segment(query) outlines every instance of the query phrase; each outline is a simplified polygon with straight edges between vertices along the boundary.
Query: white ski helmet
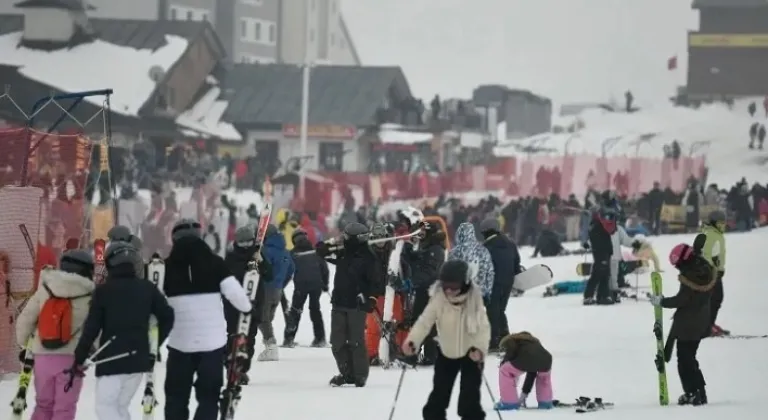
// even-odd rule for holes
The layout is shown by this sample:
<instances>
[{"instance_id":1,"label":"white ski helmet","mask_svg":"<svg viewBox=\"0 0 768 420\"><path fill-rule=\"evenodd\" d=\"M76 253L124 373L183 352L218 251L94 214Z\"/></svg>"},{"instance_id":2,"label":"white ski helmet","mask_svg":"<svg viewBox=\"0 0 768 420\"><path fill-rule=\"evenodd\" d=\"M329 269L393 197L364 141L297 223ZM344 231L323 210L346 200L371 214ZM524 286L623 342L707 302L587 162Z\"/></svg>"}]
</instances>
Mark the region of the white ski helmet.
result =
<instances>
[{"instance_id":1,"label":"white ski helmet","mask_svg":"<svg viewBox=\"0 0 768 420\"><path fill-rule=\"evenodd\" d=\"M403 218L407 219L412 227L420 225L424 220L424 215L422 211L412 206L408 206L398 212Z\"/></svg>"}]
</instances>

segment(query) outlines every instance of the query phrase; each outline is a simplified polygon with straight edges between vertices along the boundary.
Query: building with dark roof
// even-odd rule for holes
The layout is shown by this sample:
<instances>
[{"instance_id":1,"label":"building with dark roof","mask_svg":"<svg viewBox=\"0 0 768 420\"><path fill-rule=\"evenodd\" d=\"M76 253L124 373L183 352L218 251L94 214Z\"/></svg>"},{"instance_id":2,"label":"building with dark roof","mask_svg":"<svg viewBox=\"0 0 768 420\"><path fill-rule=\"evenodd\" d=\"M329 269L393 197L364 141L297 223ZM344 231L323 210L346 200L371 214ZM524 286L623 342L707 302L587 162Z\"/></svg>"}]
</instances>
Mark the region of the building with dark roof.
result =
<instances>
[{"instance_id":1,"label":"building with dark roof","mask_svg":"<svg viewBox=\"0 0 768 420\"><path fill-rule=\"evenodd\" d=\"M693 6L699 13L700 26L698 31L693 31L688 34L688 76L687 95L694 100L708 100L768 94L768 80L765 76L768 71L768 2L761 0L694 0Z\"/></svg>"},{"instance_id":2,"label":"building with dark roof","mask_svg":"<svg viewBox=\"0 0 768 420\"><path fill-rule=\"evenodd\" d=\"M488 109L495 108L497 112L497 123L506 122L508 138L523 138L550 131L552 123L552 103L550 99L525 90L514 89L501 85L483 85L477 87L473 92L472 102L476 107Z\"/></svg>"}]
</instances>

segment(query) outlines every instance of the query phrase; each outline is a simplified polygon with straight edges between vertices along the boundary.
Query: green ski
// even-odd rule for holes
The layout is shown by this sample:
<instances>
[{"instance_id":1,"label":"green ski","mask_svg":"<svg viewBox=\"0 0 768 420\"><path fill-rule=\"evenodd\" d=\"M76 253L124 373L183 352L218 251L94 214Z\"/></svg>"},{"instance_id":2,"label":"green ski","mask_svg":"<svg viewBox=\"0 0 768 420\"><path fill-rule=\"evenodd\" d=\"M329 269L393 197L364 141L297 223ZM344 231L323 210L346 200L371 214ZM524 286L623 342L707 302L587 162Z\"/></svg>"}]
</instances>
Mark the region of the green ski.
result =
<instances>
[{"instance_id":1,"label":"green ski","mask_svg":"<svg viewBox=\"0 0 768 420\"><path fill-rule=\"evenodd\" d=\"M656 367L658 372L658 379L659 399L660 405L665 406L669 404L669 395L668 391L664 351L663 316L663 309L659 306L654 308L654 313L655 319L653 332L656 338L657 350L655 360ZM659 272L654 272L651 274L652 290L653 296L662 296L662 278Z\"/></svg>"}]
</instances>

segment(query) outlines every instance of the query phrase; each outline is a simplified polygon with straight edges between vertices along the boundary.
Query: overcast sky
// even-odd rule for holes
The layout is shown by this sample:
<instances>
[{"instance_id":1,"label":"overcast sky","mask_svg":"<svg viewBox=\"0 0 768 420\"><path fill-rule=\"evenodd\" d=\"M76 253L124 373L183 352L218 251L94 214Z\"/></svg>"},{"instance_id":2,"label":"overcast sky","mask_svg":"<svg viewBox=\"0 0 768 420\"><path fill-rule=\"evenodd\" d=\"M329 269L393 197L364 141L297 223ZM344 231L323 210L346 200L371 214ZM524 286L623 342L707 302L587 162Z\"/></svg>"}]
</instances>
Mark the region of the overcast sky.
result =
<instances>
[{"instance_id":1,"label":"overcast sky","mask_svg":"<svg viewBox=\"0 0 768 420\"><path fill-rule=\"evenodd\" d=\"M686 55L686 32L698 26L697 14L690 9L691 0L342 0L345 17L364 65L401 65L417 97L428 98L439 92L444 97L469 97L477 84L498 83L512 87L525 88L547 95L557 102L604 101L614 97L622 101L625 90L631 89L640 104L658 101L672 94L675 86L685 83ZM675 55L679 56L677 72L667 72L667 59Z\"/></svg>"}]
</instances>

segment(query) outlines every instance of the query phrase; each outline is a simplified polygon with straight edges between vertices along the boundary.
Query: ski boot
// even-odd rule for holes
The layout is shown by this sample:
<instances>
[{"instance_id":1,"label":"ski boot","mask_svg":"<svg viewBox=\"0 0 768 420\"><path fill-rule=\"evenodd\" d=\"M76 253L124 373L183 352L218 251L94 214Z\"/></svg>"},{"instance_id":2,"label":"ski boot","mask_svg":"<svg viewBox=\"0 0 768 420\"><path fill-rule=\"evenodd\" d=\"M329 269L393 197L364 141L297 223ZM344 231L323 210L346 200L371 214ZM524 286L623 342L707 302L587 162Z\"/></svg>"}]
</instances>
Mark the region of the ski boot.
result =
<instances>
[{"instance_id":1,"label":"ski boot","mask_svg":"<svg viewBox=\"0 0 768 420\"><path fill-rule=\"evenodd\" d=\"M697 391L696 399L694 400L693 405L697 406L700 405L704 405L708 404L708 399L706 391L707 390L703 387Z\"/></svg>"},{"instance_id":2,"label":"ski boot","mask_svg":"<svg viewBox=\"0 0 768 420\"><path fill-rule=\"evenodd\" d=\"M369 365L372 366L382 366L383 363L382 362L380 358L376 357L372 357L369 362Z\"/></svg>"},{"instance_id":3,"label":"ski boot","mask_svg":"<svg viewBox=\"0 0 768 420\"><path fill-rule=\"evenodd\" d=\"M278 345L277 347L274 337L272 339L265 341L265 348L258 356L257 360L261 362L268 361L279 361Z\"/></svg>"},{"instance_id":4,"label":"ski boot","mask_svg":"<svg viewBox=\"0 0 768 420\"><path fill-rule=\"evenodd\" d=\"M597 302L594 298L590 297L588 297L583 299L583 305L586 306L591 306L597 304Z\"/></svg>"},{"instance_id":5,"label":"ski boot","mask_svg":"<svg viewBox=\"0 0 768 420\"><path fill-rule=\"evenodd\" d=\"M331 378L329 384L334 387L338 387L349 384L355 384L355 380L356 379L339 374Z\"/></svg>"},{"instance_id":6,"label":"ski boot","mask_svg":"<svg viewBox=\"0 0 768 420\"><path fill-rule=\"evenodd\" d=\"M281 346L281 347L286 348L294 348L298 345L297 344L293 339L289 339L285 338L283 342Z\"/></svg>"},{"instance_id":7,"label":"ski boot","mask_svg":"<svg viewBox=\"0 0 768 420\"><path fill-rule=\"evenodd\" d=\"M691 392L686 392L678 398L678 405L692 405L696 396L695 393Z\"/></svg>"},{"instance_id":8,"label":"ski boot","mask_svg":"<svg viewBox=\"0 0 768 420\"><path fill-rule=\"evenodd\" d=\"M326 339L314 339L310 345L311 347L316 348L323 348L328 347L328 343L324 340Z\"/></svg>"},{"instance_id":9,"label":"ski boot","mask_svg":"<svg viewBox=\"0 0 768 420\"><path fill-rule=\"evenodd\" d=\"M616 302L610 297L605 297L597 299L596 304L601 306L614 305Z\"/></svg>"},{"instance_id":10,"label":"ski boot","mask_svg":"<svg viewBox=\"0 0 768 420\"><path fill-rule=\"evenodd\" d=\"M365 377L358 377L360 378L355 378L353 381L355 386L359 388L364 387L365 387L367 380L367 378Z\"/></svg>"},{"instance_id":11,"label":"ski boot","mask_svg":"<svg viewBox=\"0 0 768 420\"><path fill-rule=\"evenodd\" d=\"M511 293L510 296L513 297L520 297L524 295L525 291L513 288Z\"/></svg>"}]
</instances>

